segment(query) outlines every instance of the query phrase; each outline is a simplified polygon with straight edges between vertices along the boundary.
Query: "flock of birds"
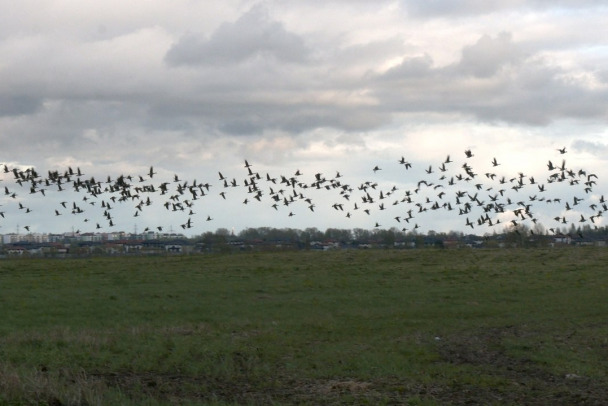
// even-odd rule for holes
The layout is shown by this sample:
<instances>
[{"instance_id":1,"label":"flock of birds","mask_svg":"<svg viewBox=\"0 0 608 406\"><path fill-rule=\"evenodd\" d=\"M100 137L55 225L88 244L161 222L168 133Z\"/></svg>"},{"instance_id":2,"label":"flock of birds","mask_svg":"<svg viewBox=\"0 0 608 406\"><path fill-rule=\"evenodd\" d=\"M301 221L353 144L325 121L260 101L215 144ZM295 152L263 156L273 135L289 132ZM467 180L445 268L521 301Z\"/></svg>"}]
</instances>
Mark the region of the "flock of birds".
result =
<instances>
[{"instance_id":1,"label":"flock of birds","mask_svg":"<svg viewBox=\"0 0 608 406\"><path fill-rule=\"evenodd\" d=\"M322 205L343 217L369 216L370 228L397 228L404 232L416 231L427 214L442 212L453 213L465 228L494 227L501 225L500 232L507 226L515 230L524 229L533 234L539 230L537 213L547 213L553 210L552 223L545 229L555 234L573 224L578 228L584 224L597 228L608 203L603 196L593 192L599 178L585 169L568 167L564 158L567 148L559 148L559 160L546 162L546 175L538 178L519 172L510 177L499 173L500 162L496 158L488 159L490 170L478 174L471 164L472 151L467 149L457 164L449 154L442 162L424 168L424 178L404 181L391 185L381 180L383 168L375 166L369 170L370 179L354 183L346 183L340 171L331 176L321 173L304 174L299 170L290 175L274 175L259 172L245 159L240 178L225 176L220 170L214 181L183 180L176 174L171 180L160 181L154 167L143 174L96 177L85 174L78 168L69 167L62 170L50 170L43 174L33 167L24 168L0 163L0 225L12 216L23 216L23 229L32 232L26 216L34 211L28 204L27 197L45 198L55 193L64 193L73 199L48 199L53 206L43 205L46 215L76 217L70 224L82 223L82 228L106 231L125 222L115 216L117 206L130 205L132 216L140 219L151 206L161 204L166 211L180 216L179 225L184 230L193 228L196 223L213 221L210 214L197 214L198 209L210 195L225 201L239 195L243 205L256 205L280 212L289 218L302 213L311 215ZM401 167L405 178L412 168L412 163L402 157L394 163ZM142 231L163 232L163 225L147 225ZM391 224L380 224L380 220L389 220Z\"/></svg>"}]
</instances>

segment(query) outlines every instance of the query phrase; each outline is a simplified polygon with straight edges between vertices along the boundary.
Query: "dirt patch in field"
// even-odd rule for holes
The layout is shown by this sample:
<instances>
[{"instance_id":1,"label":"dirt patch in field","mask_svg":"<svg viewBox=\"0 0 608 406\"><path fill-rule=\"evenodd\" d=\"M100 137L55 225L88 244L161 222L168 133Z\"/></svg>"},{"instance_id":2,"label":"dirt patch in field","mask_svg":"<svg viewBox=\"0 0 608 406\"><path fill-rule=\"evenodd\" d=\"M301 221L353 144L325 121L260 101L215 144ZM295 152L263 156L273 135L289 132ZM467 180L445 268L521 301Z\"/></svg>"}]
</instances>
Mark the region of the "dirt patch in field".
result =
<instances>
[{"instance_id":1,"label":"dirt patch in field","mask_svg":"<svg viewBox=\"0 0 608 406\"><path fill-rule=\"evenodd\" d=\"M135 400L145 395L158 400L177 404L190 401L220 401L238 404L261 405L276 403L283 404L318 404L335 405L358 404L386 404L393 405L406 404L413 399L432 400L443 405L505 404L548 405L604 405L608 395L605 389L584 378L571 379L552 376L526 365L521 369L511 362L507 362L512 368L507 368L500 359L494 366L496 375L512 379L512 387L500 389L473 384L428 384L392 379L368 381L347 380L307 380L278 377L274 382L260 382L241 379L226 381L205 377L195 377L151 374L141 375L128 374L124 375L115 374L100 376L108 386L117 387ZM470 362L470 357L459 350L455 362ZM494 361L494 356L475 354L473 360L481 356L484 361ZM455 355L449 350L449 356Z\"/></svg>"},{"instance_id":2,"label":"dirt patch in field","mask_svg":"<svg viewBox=\"0 0 608 406\"><path fill-rule=\"evenodd\" d=\"M438 376L430 382L398 377L370 379L364 381L350 378L320 379L306 379L296 376L282 374L279 370L274 376L259 378L248 375L246 371L224 379L217 377L154 373L139 374L129 373L106 373L88 374L91 378L103 381L106 386L117 388L135 401L152 398L162 402L179 404L196 401L210 402L217 401L238 404L262 405L275 403L282 404L318 404L335 405L358 404L382 404L395 405L431 401L442 405L509 404L544 405L604 405L608 396L608 391L603 382L597 382L587 377L575 375L555 375L531 359L515 357L506 352L504 340L529 334L514 327L499 328L468 335L442 337L434 342L439 356L437 363L446 365L444 376Z\"/></svg>"},{"instance_id":3,"label":"dirt patch in field","mask_svg":"<svg viewBox=\"0 0 608 406\"><path fill-rule=\"evenodd\" d=\"M440 341L437 347L443 362L461 365L467 365L479 372L480 377L479 382L457 383L447 390L442 390L436 395L437 399L448 401L452 404L485 404L489 403L539 405L604 405L608 396L608 388L592 379L574 374L554 375L530 359L513 357L507 354L502 343L505 338L515 337L527 334L512 326L500 329L492 329L475 335L445 338ZM493 386L488 381L498 383Z\"/></svg>"}]
</instances>

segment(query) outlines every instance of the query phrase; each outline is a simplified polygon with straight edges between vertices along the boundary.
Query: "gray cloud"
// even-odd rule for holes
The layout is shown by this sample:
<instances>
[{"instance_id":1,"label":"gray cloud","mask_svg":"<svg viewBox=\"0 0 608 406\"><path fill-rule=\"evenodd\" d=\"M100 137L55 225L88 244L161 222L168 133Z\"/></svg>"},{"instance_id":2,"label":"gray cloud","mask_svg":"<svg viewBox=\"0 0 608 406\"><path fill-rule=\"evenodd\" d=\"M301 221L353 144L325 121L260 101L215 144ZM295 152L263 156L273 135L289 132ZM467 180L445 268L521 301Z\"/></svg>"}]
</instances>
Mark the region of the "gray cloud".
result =
<instances>
[{"instance_id":1,"label":"gray cloud","mask_svg":"<svg viewBox=\"0 0 608 406\"><path fill-rule=\"evenodd\" d=\"M408 12L412 15L422 17L447 16L453 16L488 13L511 7L516 1L492 0L429 0L425 1L407 0L403 1Z\"/></svg>"},{"instance_id":2,"label":"gray cloud","mask_svg":"<svg viewBox=\"0 0 608 406\"><path fill-rule=\"evenodd\" d=\"M433 67L433 59L427 55L404 58L402 62L376 78L373 89L382 106L389 106L397 112L433 112L456 113L473 116L482 121L498 121L534 125L544 125L561 118L593 118L603 120L608 119L608 92L604 89L590 89L587 84L576 79L565 69L547 64L544 59L535 55L525 56L520 46L512 42L510 34L502 33L494 37L484 35L474 44L463 48L461 59L456 63L443 67Z\"/></svg>"},{"instance_id":3,"label":"gray cloud","mask_svg":"<svg viewBox=\"0 0 608 406\"><path fill-rule=\"evenodd\" d=\"M238 63L255 56L272 57L284 62L301 63L307 59L309 52L301 38L295 34L288 32L280 22L273 21L263 7L257 5L233 23L223 23L208 39L196 34L186 34L169 49L164 59L171 66L188 65Z\"/></svg>"},{"instance_id":4,"label":"gray cloud","mask_svg":"<svg viewBox=\"0 0 608 406\"><path fill-rule=\"evenodd\" d=\"M534 0L521 2L521 0L428 0L424 1L410 0L403 0L404 8L413 16L426 18L433 17L468 17L474 15L481 15L519 9L537 10L562 9L578 9L587 8L604 7L607 5L601 0Z\"/></svg>"},{"instance_id":5,"label":"gray cloud","mask_svg":"<svg viewBox=\"0 0 608 406\"><path fill-rule=\"evenodd\" d=\"M606 122L607 110L605 39L596 33L597 20L581 22L594 14L560 15L559 26L541 13L535 15L541 22L523 30L516 19L550 3L537 1L462 1L405 2L408 12L417 8L420 15L445 17L429 23L400 13L393 3L335 2L328 6L304 7L294 0L289 3L266 1L264 7L245 2L246 12L227 4L218 15L211 6L200 6L195 17L183 3L170 7L158 1L155 13L117 12L100 17L90 11L84 23L75 15L64 14L60 24L38 11L35 24L21 25L15 20L7 21L14 29L2 28L0 51L7 56L0 69L0 137L3 149L22 155L42 157L49 151L88 158L92 149L108 160L125 158L146 161L148 151L161 150L167 157L176 145L233 137L240 142L270 133L304 138L299 148L305 148L306 136L318 128L341 133L340 141L347 145L407 117L436 122L455 118L473 119L479 122L542 126L561 120ZM557 1L558 7L596 7L600 2ZM386 26L366 23L366 15L377 7ZM355 30L341 19L346 8L361 29ZM328 15L321 24L314 19L319 8ZM160 14L167 14L169 23L158 25ZM593 52L593 58L582 61L577 56ZM70 20L78 20L78 29L70 29ZM16 15L29 15L26 8ZM468 16L456 21L453 15Z\"/></svg>"},{"instance_id":6,"label":"gray cloud","mask_svg":"<svg viewBox=\"0 0 608 406\"><path fill-rule=\"evenodd\" d=\"M580 140L576 140L572 145L573 149L578 152L582 152L591 154L600 158L606 161L608 154L608 147L605 143L590 141Z\"/></svg>"},{"instance_id":7,"label":"gray cloud","mask_svg":"<svg viewBox=\"0 0 608 406\"><path fill-rule=\"evenodd\" d=\"M214 132L232 135L247 135L260 134L267 130L279 130L293 134L297 134L317 128L329 127L349 131L360 131L371 130L390 121L391 116L389 112L385 112L372 108L364 108L360 106L320 105L304 101L296 103L289 103L286 96L283 103L280 98L273 102L251 101L239 101L235 99L216 101L207 100L197 103L185 102L187 103L172 102L167 104L163 103L152 106L149 114L157 120L174 122L179 125L186 123L197 123Z\"/></svg>"},{"instance_id":8,"label":"gray cloud","mask_svg":"<svg viewBox=\"0 0 608 406\"><path fill-rule=\"evenodd\" d=\"M425 55L404 58L400 64L388 70L382 77L383 80L398 80L409 79L407 80L423 79L433 74L432 68L433 60L429 54L423 54Z\"/></svg>"},{"instance_id":9,"label":"gray cloud","mask_svg":"<svg viewBox=\"0 0 608 406\"><path fill-rule=\"evenodd\" d=\"M462 56L459 67L463 72L482 78L490 77L496 74L499 69L507 64L517 62L522 59L522 52L512 41L512 37L510 33L503 32L499 34L494 38L488 35L484 35L474 44L469 46L465 46L462 51Z\"/></svg>"},{"instance_id":10,"label":"gray cloud","mask_svg":"<svg viewBox=\"0 0 608 406\"><path fill-rule=\"evenodd\" d=\"M42 101L40 98L26 95L0 95L0 116L16 116L33 114L41 109L42 105Z\"/></svg>"}]
</instances>

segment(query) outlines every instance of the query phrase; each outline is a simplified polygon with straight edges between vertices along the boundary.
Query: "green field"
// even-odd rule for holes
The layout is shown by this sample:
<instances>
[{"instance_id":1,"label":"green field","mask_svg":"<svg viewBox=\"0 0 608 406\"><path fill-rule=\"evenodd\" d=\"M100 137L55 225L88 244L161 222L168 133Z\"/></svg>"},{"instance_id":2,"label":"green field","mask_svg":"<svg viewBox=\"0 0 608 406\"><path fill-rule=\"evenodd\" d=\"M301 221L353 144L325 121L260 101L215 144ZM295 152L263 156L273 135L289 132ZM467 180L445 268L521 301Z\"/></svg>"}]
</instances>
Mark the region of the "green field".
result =
<instances>
[{"instance_id":1,"label":"green field","mask_svg":"<svg viewBox=\"0 0 608 406\"><path fill-rule=\"evenodd\" d=\"M370 404L443 405L478 404L547 405L602 404L608 399L608 248L562 248L541 250L384 250L317 252L275 252L214 255L43 260L21 259L0 261L0 405L215 404Z\"/></svg>"}]
</instances>

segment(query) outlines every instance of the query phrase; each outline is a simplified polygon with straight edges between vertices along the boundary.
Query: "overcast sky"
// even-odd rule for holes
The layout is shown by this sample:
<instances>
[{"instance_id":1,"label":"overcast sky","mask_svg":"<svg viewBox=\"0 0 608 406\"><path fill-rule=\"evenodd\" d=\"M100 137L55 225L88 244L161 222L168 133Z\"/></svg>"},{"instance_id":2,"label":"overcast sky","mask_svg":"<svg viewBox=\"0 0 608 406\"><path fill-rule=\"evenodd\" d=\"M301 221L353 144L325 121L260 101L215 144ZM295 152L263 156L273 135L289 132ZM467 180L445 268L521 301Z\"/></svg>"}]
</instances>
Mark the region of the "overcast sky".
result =
<instances>
[{"instance_id":1,"label":"overcast sky","mask_svg":"<svg viewBox=\"0 0 608 406\"><path fill-rule=\"evenodd\" d=\"M484 213L480 209L460 216L457 211L429 209L405 225L402 220L417 202L455 203L456 192L463 190L487 204L500 188L498 178L525 175L525 188L510 190L515 202L532 198L561 199L561 204L533 201L533 213L549 229L555 216L567 217L571 223L598 213L588 205L600 202L607 176L608 142L608 7L600 0L268 1L38 1L1 2L0 21L0 162L10 167L65 171L70 166L101 180L123 174L146 175L152 165L156 173L150 184L179 179L213 184L207 196L194 202L194 215L165 211L166 196L150 195L153 203L134 218L136 201L115 205L114 231L157 226L182 231L180 225L191 217L191 235L223 227L238 231L248 227L339 228L411 228L417 223L422 231L470 230L465 220L475 221ZM70 215L58 202L81 203L84 192L68 195L50 186L44 196L14 183L13 175L0 172L0 184L19 196L0 194L0 234L28 225L35 232L95 231L94 223L110 231L101 213L90 211L83 215ZM311 185L319 172L326 181L321 189L299 189L295 203L274 209L270 186L293 194L294 186L272 185L265 177L293 176L299 170L298 182ZM528 180L531 175L541 184L549 177L548 160L560 166L565 158L568 169L598 175L591 191L584 191L585 174L575 186L564 182L547 184L544 192ZM262 199L256 201L243 184L248 174L245 158L261 176ZM438 198L439 189L424 186L412 203L392 204L415 190L422 179L445 190L445 196ZM449 178L462 173L466 162L478 176L459 185L448 185ZM363 203L361 183L377 183L373 203ZM563 205L575 196L586 199L571 211ZM225 189L217 171L241 185ZM347 201L335 182L352 187ZM491 214L507 223L516 217L511 213ZM438 169L448 154L452 157L445 173ZM409 170L399 162L402 156L413 165ZM384 201L378 195L397 187ZM32 209L27 215L17 202ZM489 172L498 174L494 180L484 175ZM341 202L343 210L331 206ZM465 157L468 148L475 156Z\"/></svg>"}]
</instances>

